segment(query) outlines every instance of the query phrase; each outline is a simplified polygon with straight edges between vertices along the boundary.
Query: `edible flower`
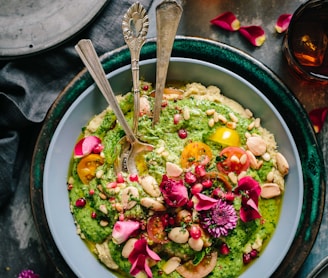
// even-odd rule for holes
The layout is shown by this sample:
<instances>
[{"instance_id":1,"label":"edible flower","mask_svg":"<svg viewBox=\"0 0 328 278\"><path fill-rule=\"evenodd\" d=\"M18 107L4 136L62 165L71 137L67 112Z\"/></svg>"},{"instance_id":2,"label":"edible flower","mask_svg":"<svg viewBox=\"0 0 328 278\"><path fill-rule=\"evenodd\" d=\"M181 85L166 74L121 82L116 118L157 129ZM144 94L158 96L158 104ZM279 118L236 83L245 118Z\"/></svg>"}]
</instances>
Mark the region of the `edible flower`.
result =
<instances>
[{"instance_id":1,"label":"edible flower","mask_svg":"<svg viewBox=\"0 0 328 278\"><path fill-rule=\"evenodd\" d=\"M140 239L139 239L135 242L134 247L128 258L128 259L132 265L131 269L130 270L130 274L134 276L141 272L141 271L146 273L148 277L152 277L152 272L149 266L149 259L151 259L157 262L161 260L161 258L153 251L149 248L146 239L142 238Z\"/></svg>"},{"instance_id":2,"label":"edible flower","mask_svg":"<svg viewBox=\"0 0 328 278\"><path fill-rule=\"evenodd\" d=\"M251 25L253 26L244 26L240 27L239 31L241 35L245 37L252 45L257 46L261 46L264 42L266 39L266 37L265 32L261 26Z\"/></svg>"},{"instance_id":3,"label":"edible flower","mask_svg":"<svg viewBox=\"0 0 328 278\"><path fill-rule=\"evenodd\" d=\"M286 31L288 27L292 17L292 14L283 14L278 17L278 18L275 25L275 28L278 33L282 33Z\"/></svg>"},{"instance_id":4,"label":"edible flower","mask_svg":"<svg viewBox=\"0 0 328 278\"><path fill-rule=\"evenodd\" d=\"M309 116L314 128L315 132L318 133L320 132L324 124L328 111L328 107L321 107L323 108L318 108L313 110L309 112Z\"/></svg>"},{"instance_id":5,"label":"edible flower","mask_svg":"<svg viewBox=\"0 0 328 278\"><path fill-rule=\"evenodd\" d=\"M37 278L41 277L37 274L33 272L35 271L31 270L28 269L26 270L21 271L19 275L18 274L18 278Z\"/></svg>"},{"instance_id":6,"label":"edible flower","mask_svg":"<svg viewBox=\"0 0 328 278\"><path fill-rule=\"evenodd\" d=\"M240 27L240 21L236 18L235 14L229 11L219 15L211 20L209 21L213 24L223 29L230 31L237 31Z\"/></svg>"},{"instance_id":7,"label":"edible flower","mask_svg":"<svg viewBox=\"0 0 328 278\"><path fill-rule=\"evenodd\" d=\"M194 195L196 198L196 202L194 207L196 211L208 210L212 208L218 201L219 200L209 197L208 196L201 193L198 193Z\"/></svg>"},{"instance_id":8,"label":"edible flower","mask_svg":"<svg viewBox=\"0 0 328 278\"><path fill-rule=\"evenodd\" d=\"M117 244L120 244L124 242L136 231L140 228L140 223L136 221L117 221L114 226L113 228L112 237L113 242Z\"/></svg>"},{"instance_id":9,"label":"edible flower","mask_svg":"<svg viewBox=\"0 0 328 278\"><path fill-rule=\"evenodd\" d=\"M202 211L200 214L200 222L203 228L207 230L213 237L218 238L221 236L227 236L229 231L235 228L237 224L238 216L237 218L236 212L233 205L227 203L226 201L219 199L211 208L210 210L206 211Z\"/></svg>"},{"instance_id":10,"label":"edible flower","mask_svg":"<svg viewBox=\"0 0 328 278\"><path fill-rule=\"evenodd\" d=\"M188 192L186 187L184 184L183 180L179 180L169 179L167 175L163 175L161 184L160 185L160 190L162 193L166 204L172 207L180 207L184 205L188 202Z\"/></svg>"},{"instance_id":11,"label":"edible flower","mask_svg":"<svg viewBox=\"0 0 328 278\"><path fill-rule=\"evenodd\" d=\"M242 178L238 181L238 187L234 190L234 194L241 195L241 202L240 217L243 222L248 222L261 217L261 216L258 210L258 202L261 191L261 188L258 182L251 177L247 176Z\"/></svg>"},{"instance_id":12,"label":"edible flower","mask_svg":"<svg viewBox=\"0 0 328 278\"><path fill-rule=\"evenodd\" d=\"M93 149L100 150L100 151L95 151L98 153L101 151L100 148L99 147L101 143L101 139L96 136L86 136L88 137L83 138L80 140L78 142L75 146L74 151L74 157L76 158L80 158L89 154L95 150Z\"/></svg>"}]
</instances>

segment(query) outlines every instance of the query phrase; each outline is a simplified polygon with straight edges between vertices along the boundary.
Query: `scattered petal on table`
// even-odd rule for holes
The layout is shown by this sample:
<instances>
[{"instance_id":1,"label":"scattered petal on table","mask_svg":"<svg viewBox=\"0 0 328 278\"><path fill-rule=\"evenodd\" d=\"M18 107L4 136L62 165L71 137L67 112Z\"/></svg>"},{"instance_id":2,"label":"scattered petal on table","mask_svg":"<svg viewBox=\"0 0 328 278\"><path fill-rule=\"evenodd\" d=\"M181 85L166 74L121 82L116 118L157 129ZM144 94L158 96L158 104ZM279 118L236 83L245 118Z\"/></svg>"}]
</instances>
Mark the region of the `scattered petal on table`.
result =
<instances>
[{"instance_id":1,"label":"scattered petal on table","mask_svg":"<svg viewBox=\"0 0 328 278\"><path fill-rule=\"evenodd\" d=\"M228 11L224 13L219 15L210 21L213 24L223 29L230 31L237 31L240 27L240 23L238 19L236 17L234 13Z\"/></svg>"},{"instance_id":2,"label":"scattered petal on table","mask_svg":"<svg viewBox=\"0 0 328 278\"><path fill-rule=\"evenodd\" d=\"M288 27L292 17L292 14L283 14L279 16L276 23L275 28L278 33L282 33L286 31Z\"/></svg>"},{"instance_id":3,"label":"scattered petal on table","mask_svg":"<svg viewBox=\"0 0 328 278\"><path fill-rule=\"evenodd\" d=\"M239 31L249 42L255 46L261 46L264 42L266 39L265 31L263 30L261 26L251 25L253 26L244 26L240 27Z\"/></svg>"}]
</instances>

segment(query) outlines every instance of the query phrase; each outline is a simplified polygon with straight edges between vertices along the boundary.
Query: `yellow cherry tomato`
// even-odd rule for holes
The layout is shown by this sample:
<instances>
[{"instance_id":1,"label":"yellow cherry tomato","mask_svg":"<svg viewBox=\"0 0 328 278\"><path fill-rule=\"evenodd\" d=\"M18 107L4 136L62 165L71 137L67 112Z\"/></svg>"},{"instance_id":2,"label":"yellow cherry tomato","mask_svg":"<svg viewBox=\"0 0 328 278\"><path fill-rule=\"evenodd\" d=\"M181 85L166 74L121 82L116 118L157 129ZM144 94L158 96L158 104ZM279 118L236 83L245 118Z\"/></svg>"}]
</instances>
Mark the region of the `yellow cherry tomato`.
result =
<instances>
[{"instance_id":1,"label":"yellow cherry tomato","mask_svg":"<svg viewBox=\"0 0 328 278\"><path fill-rule=\"evenodd\" d=\"M104 163L104 158L102 157L98 154L89 154L81 159L77 166L77 172L79 177L84 184L88 184L95 176L97 167L98 167Z\"/></svg>"},{"instance_id":2,"label":"yellow cherry tomato","mask_svg":"<svg viewBox=\"0 0 328 278\"><path fill-rule=\"evenodd\" d=\"M205 163L211 160L212 158L212 152L209 146L201 142L192 142L185 146L185 147L182 152L181 157L181 166L186 169L190 167L194 164L196 165L201 163Z\"/></svg>"},{"instance_id":3,"label":"yellow cherry tomato","mask_svg":"<svg viewBox=\"0 0 328 278\"><path fill-rule=\"evenodd\" d=\"M208 138L213 141L221 144L225 146L240 146L240 137L237 131L226 127L220 127L215 130L215 132Z\"/></svg>"}]
</instances>

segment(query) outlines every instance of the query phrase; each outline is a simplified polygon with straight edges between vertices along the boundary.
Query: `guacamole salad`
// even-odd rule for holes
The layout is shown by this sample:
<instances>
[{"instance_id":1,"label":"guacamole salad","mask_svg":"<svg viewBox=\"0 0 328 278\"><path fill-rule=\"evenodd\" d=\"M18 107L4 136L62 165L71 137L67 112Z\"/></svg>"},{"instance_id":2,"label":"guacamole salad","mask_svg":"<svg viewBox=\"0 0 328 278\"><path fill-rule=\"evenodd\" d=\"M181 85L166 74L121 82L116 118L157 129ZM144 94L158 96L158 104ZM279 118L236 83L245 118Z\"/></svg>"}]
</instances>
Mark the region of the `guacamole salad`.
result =
<instances>
[{"instance_id":1,"label":"guacamole salad","mask_svg":"<svg viewBox=\"0 0 328 278\"><path fill-rule=\"evenodd\" d=\"M260 256L273 233L278 222L285 184L285 178L289 170L288 162L279 151L273 134L262 126L260 117L255 117L251 111L225 96L217 86L205 86L199 83L174 83L165 87L159 123L153 126L152 121L154 98L153 84L141 80L140 85L141 96L137 136L142 141L154 146L153 151L142 153L136 157L138 175L118 171L115 162L121 150L119 141L125 134L110 107L92 118L82 130L74 148L67 182L70 206L78 234L99 261L118 277L237 277ZM123 96L116 97L127 120L132 124L133 108L133 93L129 92Z\"/></svg>"}]
</instances>

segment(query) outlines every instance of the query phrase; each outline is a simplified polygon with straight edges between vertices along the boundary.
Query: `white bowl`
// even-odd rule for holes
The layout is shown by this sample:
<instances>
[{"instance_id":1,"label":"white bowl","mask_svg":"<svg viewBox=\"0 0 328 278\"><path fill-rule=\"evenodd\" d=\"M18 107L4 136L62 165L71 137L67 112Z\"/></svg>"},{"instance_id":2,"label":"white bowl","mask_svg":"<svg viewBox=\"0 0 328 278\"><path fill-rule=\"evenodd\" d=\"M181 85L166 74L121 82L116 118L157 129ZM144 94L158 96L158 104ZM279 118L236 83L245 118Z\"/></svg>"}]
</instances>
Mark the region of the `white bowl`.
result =
<instances>
[{"instance_id":1,"label":"white bowl","mask_svg":"<svg viewBox=\"0 0 328 278\"><path fill-rule=\"evenodd\" d=\"M275 134L279 149L286 157L290 165L290 172L287 177L286 184L286 190L279 223L271 240L265 250L250 268L241 277L269 277L280 264L288 250L294 237L300 216L303 196L303 181L300 160L295 143L284 120L270 102L265 98L263 94L252 85L235 74L225 69L202 61L183 58L172 58L167 79L200 81L206 85L214 84L220 87L224 95L234 99L255 113L255 117L261 117L263 126ZM69 203L66 185L67 177L72 151L83 126L96 114L102 111L106 107L106 102L95 86L91 86L74 102L60 122L50 144L44 170L44 198L45 210L51 232L60 251L68 264L78 277L108 277L109 271L102 266L89 251L84 243L76 234L76 230L72 216L69 211ZM130 90L125 85L129 82L120 82L120 80L129 80L131 73L128 65L118 70L114 71L108 75L112 84L122 84L122 88L116 89L116 92L126 92ZM147 80L153 80L153 74L156 64L156 59L141 62L141 76Z\"/></svg>"}]
</instances>

